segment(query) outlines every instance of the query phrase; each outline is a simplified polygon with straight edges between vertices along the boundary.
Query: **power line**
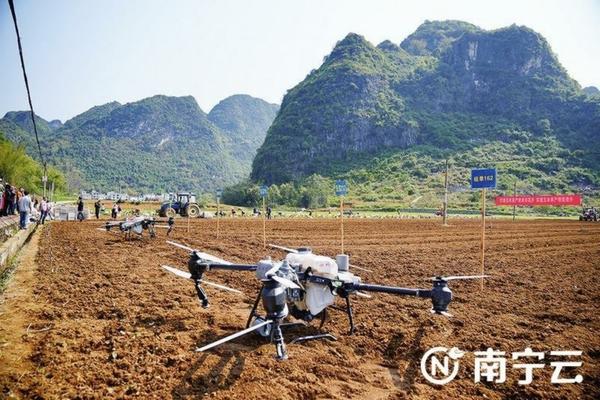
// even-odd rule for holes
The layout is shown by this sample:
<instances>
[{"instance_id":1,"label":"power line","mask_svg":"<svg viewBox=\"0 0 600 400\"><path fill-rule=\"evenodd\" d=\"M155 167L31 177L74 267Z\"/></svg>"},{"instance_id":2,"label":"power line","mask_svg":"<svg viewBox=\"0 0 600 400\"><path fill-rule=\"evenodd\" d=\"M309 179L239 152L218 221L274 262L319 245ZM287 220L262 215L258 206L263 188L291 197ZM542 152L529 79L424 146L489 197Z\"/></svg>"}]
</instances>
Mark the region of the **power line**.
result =
<instances>
[{"instance_id":1,"label":"power line","mask_svg":"<svg viewBox=\"0 0 600 400\"><path fill-rule=\"evenodd\" d=\"M23 52L22 48L20 35L18 27L16 14L14 5L13 0L8 0L8 1L12 16L16 33L19 52L21 65L25 84L30 108L31 119L33 124L34 132L38 149L39 155L43 166L44 176L45 178L47 175L47 165L42 152L37 129L30 91L28 80L25 67Z\"/></svg>"}]
</instances>

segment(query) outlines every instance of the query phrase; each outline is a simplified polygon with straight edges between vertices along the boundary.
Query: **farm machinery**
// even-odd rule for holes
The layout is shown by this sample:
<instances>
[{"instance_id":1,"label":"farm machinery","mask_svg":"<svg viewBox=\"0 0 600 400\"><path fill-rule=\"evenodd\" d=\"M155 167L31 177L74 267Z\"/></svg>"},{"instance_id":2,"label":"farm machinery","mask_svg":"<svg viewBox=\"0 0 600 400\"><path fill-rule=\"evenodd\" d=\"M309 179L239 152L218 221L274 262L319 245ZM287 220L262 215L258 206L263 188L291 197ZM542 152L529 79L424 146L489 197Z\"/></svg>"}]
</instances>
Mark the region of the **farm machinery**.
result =
<instances>
[{"instance_id":1,"label":"farm machinery","mask_svg":"<svg viewBox=\"0 0 600 400\"><path fill-rule=\"evenodd\" d=\"M209 300L202 284L237 293L242 293L235 289L206 281L203 275L212 270L241 271L254 272L261 285L243 330L196 349L197 352L203 352L251 332L256 332L275 345L276 359L281 360L288 358L282 330L290 326L305 325L316 319L320 319L319 334L297 337L290 344L318 339L337 340L334 335L320 331L327 319L327 309L331 307L345 312L348 318L350 335L354 333L355 328L350 298L354 296L368 298L372 297L366 292L375 292L431 299L432 304L431 313L448 316L448 306L452 299L452 293L448 285L450 281L462 279L480 279L487 276L453 276L447 277L437 276L429 279L433 285L430 289L408 288L365 283L350 271L349 255L341 254L334 259L312 253L310 248L291 249L282 246L270 245L288 253L283 261L274 261L269 258L261 260L255 264L235 264L176 242L166 242L190 252L188 263L188 272L166 265L161 266L166 270L180 277L192 280L200 303L205 308L209 308ZM336 297L344 300L344 307L335 306ZM293 317L297 322L283 322L289 316ZM264 315L258 312L260 302L264 311Z\"/></svg>"},{"instance_id":2,"label":"farm machinery","mask_svg":"<svg viewBox=\"0 0 600 400\"><path fill-rule=\"evenodd\" d=\"M598 221L600 218L600 212L594 207L588 207L590 208L586 208L582 209L582 212L578 219L581 221Z\"/></svg>"},{"instance_id":3,"label":"farm machinery","mask_svg":"<svg viewBox=\"0 0 600 400\"><path fill-rule=\"evenodd\" d=\"M156 225L157 221L153 218L141 216L134 216L136 217L128 218L124 221L107 221L103 228L99 228L97 229L109 232L114 228L125 234L126 239L131 239L132 234L135 234L141 237L144 230L148 231L150 237L153 238L156 236L155 228L168 228L167 237L174 228L174 220L171 216L167 221L167 225Z\"/></svg>"},{"instance_id":4,"label":"farm machinery","mask_svg":"<svg viewBox=\"0 0 600 400\"><path fill-rule=\"evenodd\" d=\"M164 217L174 217L177 215L184 217L190 217L192 218L199 217L201 211L199 206L196 202L195 194L191 193L177 193L175 197L169 201L163 203L158 211L159 216Z\"/></svg>"}]
</instances>

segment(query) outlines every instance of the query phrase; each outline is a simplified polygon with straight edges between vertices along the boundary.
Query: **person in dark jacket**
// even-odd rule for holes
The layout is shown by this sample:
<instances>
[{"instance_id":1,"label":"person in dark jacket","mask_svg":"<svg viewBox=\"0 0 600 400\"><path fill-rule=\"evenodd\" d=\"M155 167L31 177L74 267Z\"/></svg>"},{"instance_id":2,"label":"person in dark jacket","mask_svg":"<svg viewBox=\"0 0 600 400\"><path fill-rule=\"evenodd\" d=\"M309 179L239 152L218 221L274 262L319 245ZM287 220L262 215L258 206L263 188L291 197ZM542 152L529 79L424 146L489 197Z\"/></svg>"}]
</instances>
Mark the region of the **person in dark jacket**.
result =
<instances>
[{"instance_id":1,"label":"person in dark jacket","mask_svg":"<svg viewBox=\"0 0 600 400\"><path fill-rule=\"evenodd\" d=\"M8 193L7 192L8 197L8 201L7 212L6 210L7 215L14 215L16 206L16 190L14 186L9 186Z\"/></svg>"},{"instance_id":2,"label":"person in dark jacket","mask_svg":"<svg viewBox=\"0 0 600 400\"><path fill-rule=\"evenodd\" d=\"M0 216L4 216L8 215L9 205L10 201L11 185L7 182L4 188L4 190L2 194L2 208L0 211Z\"/></svg>"},{"instance_id":3,"label":"person in dark jacket","mask_svg":"<svg viewBox=\"0 0 600 400\"><path fill-rule=\"evenodd\" d=\"M84 215L83 213L84 207L84 203L81 196L80 196L78 200L77 207L77 218L81 223L84 219Z\"/></svg>"},{"instance_id":4,"label":"person in dark jacket","mask_svg":"<svg viewBox=\"0 0 600 400\"><path fill-rule=\"evenodd\" d=\"M95 213L96 220L97 219L99 219L100 212L102 205L100 201L101 200L97 200L94 205Z\"/></svg>"}]
</instances>

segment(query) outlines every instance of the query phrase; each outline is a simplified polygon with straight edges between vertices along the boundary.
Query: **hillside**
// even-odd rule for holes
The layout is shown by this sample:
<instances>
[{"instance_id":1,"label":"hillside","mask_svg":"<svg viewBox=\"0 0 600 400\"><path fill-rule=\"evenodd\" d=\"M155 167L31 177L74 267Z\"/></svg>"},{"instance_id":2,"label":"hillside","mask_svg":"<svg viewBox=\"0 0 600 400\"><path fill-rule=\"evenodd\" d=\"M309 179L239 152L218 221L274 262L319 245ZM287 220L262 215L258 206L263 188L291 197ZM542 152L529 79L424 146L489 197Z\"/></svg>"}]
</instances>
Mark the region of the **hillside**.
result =
<instances>
[{"instance_id":1,"label":"hillside","mask_svg":"<svg viewBox=\"0 0 600 400\"><path fill-rule=\"evenodd\" d=\"M263 100L246 95L235 95L227 98L218 103L208 114L208 119L222 131L231 143L232 153L236 159L241 161L250 165L255 155L258 148L262 145L268 129L274 119L279 107L278 105L268 103Z\"/></svg>"},{"instance_id":2,"label":"hillside","mask_svg":"<svg viewBox=\"0 0 600 400\"><path fill-rule=\"evenodd\" d=\"M37 116L38 128L42 141L51 161L66 173L67 179L73 188L108 190L127 188L137 191L163 191L186 190L211 191L217 187L233 183L247 176L250 170L251 159L264 138L267 129L275 113L274 106L263 101L249 96L234 96L223 101L212 112L213 123L192 97L171 97L159 95L124 105L114 102L94 107L62 124L58 121L49 122ZM31 123L21 116L24 112L10 112L0 122L0 130L13 142L22 144L30 150L34 144Z\"/></svg>"},{"instance_id":3,"label":"hillside","mask_svg":"<svg viewBox=\"0 0 600 400\"><path fill-rule=\"evenodd\" d=\"M389 41L374 46L359 35L351 33L337 44L321 66L288 92L262 146L253 163L252 180L271 184L302 180L312 174L350 178L372 197L384 198L407 195L408 191L426 192L432 188L428 181L440 179L440 165L447 156L463 168L494 165L493 161L510 159L515 161L498 164L501 174L501 191L512 187L511 182L518 179L528 190L561 191L600 185L600 99L587 95L562 67L545 39L531 29L515 25L490 32L460 21L425 22L399 46ZM405 181L397 182L404 175Z\"/></svg>"}]
</instances>

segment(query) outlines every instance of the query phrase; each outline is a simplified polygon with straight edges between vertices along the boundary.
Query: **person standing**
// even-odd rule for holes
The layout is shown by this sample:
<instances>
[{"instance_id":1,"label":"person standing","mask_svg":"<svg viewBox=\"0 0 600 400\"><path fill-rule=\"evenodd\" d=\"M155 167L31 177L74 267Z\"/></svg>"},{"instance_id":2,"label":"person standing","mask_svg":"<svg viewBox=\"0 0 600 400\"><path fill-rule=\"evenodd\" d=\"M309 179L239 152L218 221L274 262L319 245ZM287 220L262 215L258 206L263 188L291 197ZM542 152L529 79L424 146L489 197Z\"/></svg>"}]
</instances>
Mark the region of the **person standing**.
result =
<instances>
[{"instance_id":1,"label":"person standing","mask_svg":"<svg viewBox=\"0 0 600 400\"><path fill-rule=\"evenodd\" d=\"M111 217L114 221L117 217L118 213L118 205L115 203L112 208Z\"/></svg>"},{"instance_id":2,"label":"person standing","mask_svg":"<svg viewBox=\"0 0 600 400\"><path fill-rule=\"evenodd\" d=\"M16 189L13 185L9 187L8 198L8 202L7 215L14 215L15 213L16 193Z\"/></svg>"},{"instance_id":3,"label":"person standing","mask_svg":"<svg viewBox=\"0 0 600 400\"><path fill-rule=\"evenodd\" d=\"M16 211L19 212L20 212L19 203L20 199L24 196L24 188L21 188L17 190L15 194L15 203Z\"/></svg>"},{"instance_id":4,"label":"person standing","mask_svg":"<svg viewBox=\"0 0 600 400\"><path fill-rule=\"evenodd\" d=\"M0 193L1 198L0 203L0 217L2 216L6 216L7 214L8 202L8 193L10 189L10 186L8 182L7 182L5 186L4 186L1 195Z\"/></svg>"},{"instance_id":5,"label":"person standing","mask_svg":"<svg viewBox=\"0 0 600 400\"><path fill-rule=\"evenodd\" d=\"M24 190L22 195L19 200L19 205L18 203L19 210L20 222L19 220L20 229L26 229L28 223L29 215L31 211L32 204L31 199L28 192Z\"/></svg>"},{"instance_id":6,"label":"person standing","mask_svg":"<svg viewBox=\"0 0 600 400\"><path fill-rule=\"evenodd\" d=\"M29 220L39 221L39 202L37 198L33 196L31 196L32 202L33 204L31 208L31 215L29 216Z\"/></svg>"},{"instance_id":7,"label":"person standing","mask_svg":"<svg viewBox=\"0 0 600 400\"><path fill-rule=\"evenodd\" d=\"M100 212L102 205L100 201L101 200L97 200L94 205L95 213L96 220L97 219L99 219Z\"/></svg>"},{"instance_id":8,"label":"person standing","mask_svg":"<svg viewBox=\"0 0 600 400\"><path fill-rule=\"evenodd\" d=\"M53 203L49 201L47 201L47 216L51 219L49 220L54 220L54 212Z\"/></svg>"},{"instance_id":9,"label":"person standing","mask_svg":"<svg viewBox=\"0 0 600 400\"><path fill-rule=\"evenodd\" d=\"M43 197L41 202L40 205L40 210L41 216L40 216L42 226L45 222L46 217L47 219L49 209L49 205L47 200L46 197Z\"/></svg>"},{"instance_id":10,"label":"person standing","mask_svg":"<svg viewBox=\"0 0 600 400\"><path fill-rule=\"evenodd\" d=\"M77 207L77 218L81 223L84 219L84 215L83 213L84 207L84 203L81 196L80 196L78 200Z\"/></svg>"}]
</instances>

